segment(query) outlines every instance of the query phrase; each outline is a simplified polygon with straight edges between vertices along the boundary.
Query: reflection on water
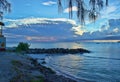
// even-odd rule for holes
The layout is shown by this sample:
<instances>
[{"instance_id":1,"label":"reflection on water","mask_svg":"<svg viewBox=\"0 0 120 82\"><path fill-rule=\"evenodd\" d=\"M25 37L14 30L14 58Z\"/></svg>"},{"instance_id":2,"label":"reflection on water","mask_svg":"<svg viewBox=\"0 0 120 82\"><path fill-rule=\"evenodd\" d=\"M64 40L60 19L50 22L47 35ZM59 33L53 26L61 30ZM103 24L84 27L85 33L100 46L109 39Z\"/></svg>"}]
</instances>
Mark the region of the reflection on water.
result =
<instances>
[{"instance_id":1,"label":"reflection on water","mask_svg":"<svg viewBox=\"0 0 120 82\"><path fill-rule=\"evenodd\" d=\"M51 56L46 59L49 65L54 68L65 73L70 74L76 77L92 81L103 82L120 82L120 53L119 55L120 51L120 44L116 43L103 43L99 44L93 43L82 43L81 44L77 44L79 47L82 44L83 47L84 44L84 48L88 49L92 51L92 53L88 54L70 54L66 55L52 56L51 58Z\"/></svg>"}]
</instances>

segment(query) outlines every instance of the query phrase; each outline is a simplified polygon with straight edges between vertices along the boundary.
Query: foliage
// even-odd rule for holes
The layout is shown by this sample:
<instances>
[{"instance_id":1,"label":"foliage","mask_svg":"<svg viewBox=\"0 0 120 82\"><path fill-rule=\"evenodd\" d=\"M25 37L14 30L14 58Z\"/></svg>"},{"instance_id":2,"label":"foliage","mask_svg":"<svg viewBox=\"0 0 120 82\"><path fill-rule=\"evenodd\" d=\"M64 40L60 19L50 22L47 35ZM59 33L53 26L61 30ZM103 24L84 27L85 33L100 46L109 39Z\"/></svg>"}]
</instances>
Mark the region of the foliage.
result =
<instances>
[{"instance_id":1,"label":"foliage","mask_svg":"<svg viewBox=\"0 0 120 82\"><path fill-rule=\"evenodd\" d=\"M6 12L10 12L11 5L10 4L7 0L0 0L0 16L1 20L3 17L3 13Z\"/></svg>"},{"instance_id":2,"label":"foliage","mask_svg":"<svg viewBox=\"0 0 120 82\"><path fill-rule=\"evenodd\" d=\"M0 22L0 25L2 26L6 25L2 22Z\"/></svg>"},{"instance_id":3,"label":"foliage","mask_svg":"<svg viewBox=\"0 0 120 82\"><path fill-rule=\"evenodd\" d=\"M77 11L77 16L78 20L82 23L80 24L83 25L85 24L85 18L87 18L88 17L90 21L94 21L95 23L95 21L98 17L100 13L99 12L105 5L108 6L108 0L87 0L89 1L85 0L66 0L66 1L68 5L69 11L69 17L72 18L73 14L72 7L75 6L76 6L78 10ZM64 0L58 0L58 8L60 12L62 11L63 7L62 5Z\"/></svg>"},{"instance_id":4,"label":"foliage","mask_svg":"<svg viewBox=\"0 0 120 82\"><path fill-rule=\"evenodd\" d=\"M27 51L29 49L30 45L27 43L20 42L16 48L16 51L20 52L23 51Z\"/></svg>"},{"instance_id":5,"label":"foliage","mask_svg":"<svg viewBox=\"0 0 120 82\"><path fill-rule=\"evenodd\" d=\"M37 79L33 79L29 82L44 82L44 78L42 76L38 76L40 77L37 77Z\"/></svg>"}]
</instances>

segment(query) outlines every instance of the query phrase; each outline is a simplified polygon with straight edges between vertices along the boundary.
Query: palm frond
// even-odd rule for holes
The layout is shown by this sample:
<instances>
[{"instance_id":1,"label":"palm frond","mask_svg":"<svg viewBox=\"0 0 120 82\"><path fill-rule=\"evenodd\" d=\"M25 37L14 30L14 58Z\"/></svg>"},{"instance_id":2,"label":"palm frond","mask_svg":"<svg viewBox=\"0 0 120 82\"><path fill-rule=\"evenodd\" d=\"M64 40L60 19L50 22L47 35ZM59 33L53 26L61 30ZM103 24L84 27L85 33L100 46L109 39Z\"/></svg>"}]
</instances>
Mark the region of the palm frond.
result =
<instances>
[{"instance_id":1,"label":"palm frond","mask_svg":"<svg viewBox=\"0 0 120 82\"><path fill-rule=\"evenodd\" d=\"M103 7L103 5L104 5L102 0L97 0L97 4L100 11Z\"/></svg>"},{"instance_id":2,"label":"palm frond","mask_svg":"<svg viewBox=\"0 0 120 82\"><path fill-rule=\"evenodd\" d=\"M62 5L62 1L60 0L58 0L58 12L62 12L62 8L63 10Z\"/></svg>"},{"instance_id":3,"label":"palm frond","mask_svg":"<svg viewBox=\"0 0 120 82\"><path fill-rule=\"evenodd\" d=\"M2 26L6 25L2 22L0 22L0 25Z\"/></svg>"},{"instance_id":4,"label":"palm frond","mask_svg":"<svg viewBox=\"0 0 120 82\"><path fill-rule=\"evenodd\" d=\"M95 21L99 16L100 13L99 12L102 8L103 10L104 5L104 1L102 0L89 0L89 8L86 8L85 5L85 0L66 0L67 4L68 2L69 14L69 18L72 18L73 14L72 7L75 6L76 6L78 10L77 11L77 17L80 21L82 26L83 25L85 24L85 18L89 17L89 20L95 22ZM61 11L62 5L62 0L58 0L58 9L60 9ZM106 7L108 4L108 0L106 0L105 3Z\"/></svg>"},{"instance_id":5,"label":"palm frond","mask_svg":"<svg viewBox=\"0 0 120 82\"><path fill-rule=\"evenodd\" d=\"M3 13L6 12L10 12L12 10L10 9L11 7L10 3L6 0L0 0L0 16L1 20L3 17Z\"/></svg>"},{"instance_id":6,"label":"palm frond","mask_svg":"<svg viewBox=\"0 0 120 82\"><path fill-rule=\"evenodd\" d=\"M89 14L89 20L95 22L96 19L98 18L99 14L98 12L94 11L90 11Z\"/></svg>"},{"instance_id":7,"label":"palm frond","mask_svg":"<svg viewBox=\"0 0 120 82\"><path fill-rule=\"evenodd\" d=\"M96 0L90 0L89 3L92 7L91 9L95 10L96 6Z\"/></svg>"},{"instance_id":8,"label":"palm frond","mask_svg":"<svg viewBox=\"0 0 120 82\"><path fill-rule=\"evenodd\" d=\"M77 17L80 21L82 26L83 25L85 24L85 20L86 10L84 6L84 1L80 0L78 0L77 3L77 9L78 9L77 13Z\"/></svg>"},{"instance_id":9,"label":"palm frond","mask_svg":"<svg viewBox=\"0 0 120 82\"><path fill-rule=\"evenodd\" d=\"M73 8L72 0L68 0L69 6L68 5L69 13L69 18L72 18L73 13L72 12L72 6Z\"/></svg>"},{"instance_id":10,"label":"palm frond","mask_svg":"<svg viewBox=\"0 0 120 82\"><path fill-rule=\"evenodd\" d=\"M108 0L106 0L106 6L108 6Z\"/></svg>"}]
</instances>

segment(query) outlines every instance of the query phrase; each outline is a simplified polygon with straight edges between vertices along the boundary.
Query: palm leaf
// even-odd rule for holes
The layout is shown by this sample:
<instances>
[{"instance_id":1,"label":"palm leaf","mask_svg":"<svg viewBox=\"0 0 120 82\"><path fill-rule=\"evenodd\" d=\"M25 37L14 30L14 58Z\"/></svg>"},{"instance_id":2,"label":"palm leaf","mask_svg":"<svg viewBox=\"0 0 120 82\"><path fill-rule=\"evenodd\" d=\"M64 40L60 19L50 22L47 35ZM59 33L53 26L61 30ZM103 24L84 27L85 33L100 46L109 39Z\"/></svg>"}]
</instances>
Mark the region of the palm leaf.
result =
<instances>
[{"instance_id":1,"label":"palm leaf","mask_svg":"<svg viewBox=\"0 0 120 82\"><path fill-rule=\"evenodd\" d=\"M6 0L0 0L0 16L1 20L3 17L3 13L6 12L10 12L11 11L10 7L11 7L10 3Z\"/></svg>"},{"instance_id":2,"label":"palm leaf","mask_svg":"<svg viewBox=\"0 0 120 82\"><path fill-rule=\"evenodd\" d=\"M106 6L108 6L108 0L106 0Z\"/></svg>"},{"instance_id":3,"label":"palm leaf","mask_svg":"<svg viewBox=\"0 0 120 82\"><path fill-rule=\"evenodd\" d=\"M62 5L62 4L61 0L58 0L58 12L62 12L62 8L63 10Z\"/></svg>"},{"instance_id":4,"label":"palm leaf","mask_svg":"<svg viewBox=\"0 0 120 82\"><path fill-rule=\"evenodd\" d=\"M77 10L78 8L77 13L78 14L76 14L78 19L80 20L81 24L81 25L85 24L85 18L89 17L89 20L95 22L95 21L99 16L100 13L99 12L102 8L103 10L104 5L104 1L102 0L89 0L89 8L85 8L85 0L66 0L67 4L68 2L69 14L69 18L72 18L73 14L72 8L73 6L77 6ZM62 0L58 0L58 8L61 12L61 8L63 8L62 4ZM105 3L106 7L108 4L108 0L106 0ZM88 12L88 16L86 15Z\"/></svg>"},{"instance_id":5,"label":"palm leaf","mask_svg":"<svg viewBox=\"0 0 120 82\"><path fill-rule=\"evenodd\" d=\"M72 6L73 8L72 0L68 0L69 5L68 9L69 7L69 18L72 18L73 13L72 12Z\"/></svg>"}]
</instances>

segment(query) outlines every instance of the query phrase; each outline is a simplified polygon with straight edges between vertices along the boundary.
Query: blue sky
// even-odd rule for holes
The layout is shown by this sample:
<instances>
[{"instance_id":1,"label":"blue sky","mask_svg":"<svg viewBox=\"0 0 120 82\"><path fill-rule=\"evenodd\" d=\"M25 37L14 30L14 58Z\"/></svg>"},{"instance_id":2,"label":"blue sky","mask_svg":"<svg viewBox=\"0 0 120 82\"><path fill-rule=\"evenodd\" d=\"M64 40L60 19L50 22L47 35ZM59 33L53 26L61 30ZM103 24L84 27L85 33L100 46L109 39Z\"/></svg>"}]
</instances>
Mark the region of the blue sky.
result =
<instances>
[{"instance_id":1,"label":"blue sky","mask_svg":"<svg viewBox=\"0 0 120 82\"><path fill-rule=\"evenodd\" d=\"M93 23L88 20L86 20L86 24L83 29L78 22L75 15L74 14L73 19L69 19L67 6L64 7L63 13L59 14L58 11L57 4L57 0L9 0L10 4L11 2L12 9L11 13L9 13L5 14L4 19L4 21L6 25L4 31L5 36L9 39L6 40L10 41L14 41L16 39L14 38L19 38L18 40L18 42L20 38L20 41L38 41L42 42L62 41L68 41L86 39L93 39L104 38L108 36L120 36L120 24L116 25L115 23L119 23L120 20L118 20L120 17L120 1L118 0L109 0L109 6L104 8L100 13L102 13L101 14L98 20L94 23ZM114 22L114 24L110 24L109 21L111 19L116 19L117 22ZM76 13L77 9L75 5L73 8L74 13ZM24 31L22 33L21 30L22 27ZM25 28L26 30L26 31L24 30ZM48 32L51 31L53 32ZM32 33L33 35L30 34Z\"/></svg>"},{"instance_id":2,"label":"blue sky","mask_svg":"<svg viewBox=\"0 0 120 82\"><path fill-rule=\"evenodd\" d=\"M12 7L12 12L5 17L10 18L19 18L34 17L42 17L47 18L45 17L50 18L63 17L67 17L64 15L59 15L58 13L57 4L56 0L51 0L53 1L49 0L35 0L37 1L33 0L9 0L10 3L11 1Z\"/></svg>"}]
</instances>

